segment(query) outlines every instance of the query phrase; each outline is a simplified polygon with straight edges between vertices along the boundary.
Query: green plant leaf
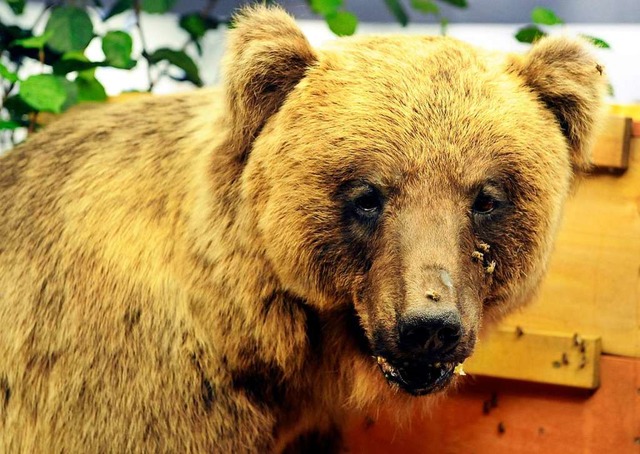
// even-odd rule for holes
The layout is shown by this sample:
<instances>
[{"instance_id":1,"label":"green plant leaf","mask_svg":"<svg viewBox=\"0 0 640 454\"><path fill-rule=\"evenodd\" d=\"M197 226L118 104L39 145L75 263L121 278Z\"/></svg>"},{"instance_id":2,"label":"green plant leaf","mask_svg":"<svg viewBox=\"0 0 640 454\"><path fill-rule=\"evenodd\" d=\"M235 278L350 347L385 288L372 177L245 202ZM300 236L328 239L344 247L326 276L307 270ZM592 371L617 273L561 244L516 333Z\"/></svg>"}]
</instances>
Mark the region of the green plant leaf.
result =
<instances>
[{"instance_id":1,"label":"green plant leaf","mask_svg":"<svg viewBox=\"0 0 640 454\"><path fill-rule=\"evenodd\" d=\"M593 36L587 35L579 35L583 38L589 41L597 47L610 49L610 45L605 41L599 38Z\"/></svg>"},{"instance_id":2,"label":"green plant leaf","mask_svg":"<svg viewBox=\"0 0 640 454\"><path fill-rule=\"evenodd\" d=\"M533 25L519 29L515 36L515 37L519 42L526 43L533 43L547 34L538 27Z\"/></svg>"},{"instance_id":3,"label":"green plant leaf","mask_svg":"<svg viewBox=\"0 0 640 454\"><path fill-rule=\"evenodd\" d=\"M535 7L531 12L531 19L534 24L547 25L555 25L562 24L565 22L557 16L554 11L550 9L542 7Z\"/></svg>"},{"instance_id":4,"label":"green plant leaf","mask_svg":"<svg viewBox=\"0 0 640 454\"><path fill-rule=\"evenodd\" d=\"M12 120L20 122L30 113L35 110L23 100L20 96L16 94L8 97L4 102L3 106L9 113Z\"/></svg>"},{"instance_id":5,"label":"green plant leaf","mask_svg":"<svg viewBox=\"0 0 640 454\"><path fill-rule=\"evenodd\" d=\"M170 10L175 4L177 0L142 0L141 5L142 10L148 13L157 14L161 14L166 12Z\"/></svg>"},{"instance_id":6,"label":"green plant leaf","mask_svg":"<svg viewBox=\"0 0 640 454\"><path fill-rule=\"evenodd\" d=\"M62 55L61 59L53 63L53 70L54 74L64 75L70 72L78 72L77 77L94 78L95 72L95 68L105 66L109 66L104 62L92 62L86 57L82 51L71 51L73 52L68 52Z\"/></svg>"},{"instance_id":7,"label":"green plant leaf","mask_svg":"<svg viewBox=\"0 0 640 454\"><path fill-rule=\"evenodd\" d=\"M408 15L407 14L399 0L384 0L386 5L389 10L394 16L395 18L403 27L407 25L409 21Z\"/></svg>"},{"instance_id":8,"label":"green plant leaf","mask_svg":"<svg viewBox=\"0 0 640 454\"><path fill-rule=\"evenodd\" d=\"M65 101L61 109L62 111L66 111L72 106L78 103L78 89L75 81L71 81L63 77L62 79L63 86L66 92L66 96Z\"/></svg>"},{"instance_id":9,"label":"green plant leaf","mask_svg":"<svg viewBox=\"0 0 640 454\"><path fill-rule=\"evenodd\" d=\"M467 8L468 6L467 0L439 0L445 3L446 3L459 8Z\"/></svg>"},{"instance_id":10,"label":"green plant leaf","mask_svg":"<svg viewBox=\"0 0 640 454\"><path fill-rule=\"evenodd\" d=\"M209 17L205 17L198 13L189 13L180 17L179 26L188 33L192 39L196 40L203 37L208 30L216 29L220 23L216 19Z\"/></svg>"},{"instance_id":11,"label":"green plant leaf","mask_svg":"<svg viewBox=\"0 0 640 454\"><path fill-rule=\"evenodd\" d=\"M342 11L338 11L325 17L327 23L331 31L338 36L349 36L354 34L357 27L358 21L357 17L351 13Z\"/></svg>"},{"instance_id":12,"label":"green plant leaf","mask_svg":"<svg viewBox=\"0 0 640 454\"><path fill-rule=\"evenodd\" d=\"M114 16L122 13L128 10L133 9L133 0L117 0L106 14L104 18L105 21Z\"/></svg>"},{"instance_id":13,"label":"green plant leaf","mask_svg":"<svg viewBox=\"0 0 640 454\"><path fill-rule=\"evenodd\" d=\"M438 14L440 10L438 6L431 0L411 0L411 4L412 8L422 13L427 14Z\"/></svg>"},{"instance_id":14,"label":"green plant leaf","mask_svg":"<svg viewBox=\"0 0 640 454\"><path fill-rule=\"evenodd\" d=\"M77 7L63 6L54 9L49 19L45 28L45 32L51 31L52 35L47 43L50 48L58 52L63 53L76 50L84 50L88 45L94 36L92 23L86 11Z\"/></svg>"},{"instance_id":15,"label":"green plant leaf","mask_svg":"<svg viewBox=\"0 0 640 454\"><path fill-rule=\"evenodd\" d=\"M27 38L33 35L29 30L23 29L14 25L5 25L0 19L0 52L7 50L12 44L15 40Z\"/></svg>"},{"instance_id":16,"label":"green plant leaf","mask_svg":"<svg viewBox=\"0 0 640 454\"><path fill-rule=\"evenodd\" d=\"M19 95L29 106L38 111L43 111L56 113L60 113L67 97L67 92L65 88L63 77L47 74L33 75L21 82Z\"/></svg>"},{"instance_id":17,"label":"green plant leaf","mask_svg":"<svg viewBox=\"0 0 640 454\"><path fill-rule=\"evenodd\" d=\"M53 64L53 70L54 74L59 75L65 75L71 72L77 72L84 71L97 68L95 67L105 66L104 62L93 62L86 60L67 59L63 59Z\"/></svg>"},{"instance_id":18,"label":"green plant leaf","mask_svg":"<svg viewBox=\"0 0 640 454\"><path fill-rule=\"evenodd\" d=\"M24 12L25 4L25 0L6 0L7 3L9 7L10 7L14 14L19 15L20 15Z\"/></svg>"},{"instance_id":19,"label":"green plant leaf","mask_svg":"<svg viewBox=\"0 0 640 454\"><path fill-rule=\"evenodd\" d=\"M194 40L193 42L196 48L196 50L198 54L198 56L202 57L203 53L202 46L199 40L195 39Z\"/></svg>"},{"instance_id":20,"label":"green plant leaf","mask_svg":"<svg viewBox=\"0 0 640 454\"><path fill-rule=\"evenodd\" d=\"M18 81L19 80L17 74L9 70L0 61L0 77L10 82L10 83L14 83Z\"/></svg>"},{"instance_id":21,"label":"green plant leaf","mask_svg":"<svg viewBox=\"0 0 640 454\"><path fill-rule=\"evenodd\" d=\"M102 49L105 55L107 64L115 68L130 69L135 66L135 62L131 59L131 55L133 47L133 41L131 37L128 33L121 31L110 31L102 38Z\"/></svg>"},{"instance_id":22,"label":"green plant leaf","mask_svg":"<svg viewBox=\"0 0 640 454\"><path fill-rule=\"evenodd\" d=\"M32 49L42 49L53 35L53 31L44 31L46 32L39 36L32 36L27 38L21 39L16 40L12 42L12 46L18 46L23 48Z\"/></svg>"},{"instance_id":23,"label":"green plant leaf","mask_svg":"<svg viewBox=\"0 0 640 454\"><path fill-rule=\"evenodd\" d=\"M94 102L104 102L107 98L106 92L102 84L96 78L77 78L74 82L77 89L77 102L84 102L90 101Z\"/></svg>"},{"instance_id":24,"label":"green plant leaf","mask_svg":"<svg viewBox=\"0 0 640 454\"><path fill-rule=\"evenodd\" d=\"M24 126L23 125L16 121L12 120L0 120L0 130L14 130Z\"/></svg>"},{"instance_id":25,"label":"green plant leaf","mask_svg":"<svg viewBox=\"0 0 640 454\"><path fill-rule=\"evenodd\" d=\"M198 86L202 86L203 84L200 78L197 66L193 60L185 52L166 48L161 48L146 57L150 63L154 64L164 60L181 69L185 72L185 79L193 83Z\"/></svg>"},{"instance_id":26,"label":"green plant leaf","mask_svg":"<svg viewBox=\"0 0 640 454\"><path fill-rule=\"evenodd\" d=\"M318 14L325 16L333 14L337 12L342 6L344 0L311 0L310 4L312 11Z\"/></svg>"}]
</instances>

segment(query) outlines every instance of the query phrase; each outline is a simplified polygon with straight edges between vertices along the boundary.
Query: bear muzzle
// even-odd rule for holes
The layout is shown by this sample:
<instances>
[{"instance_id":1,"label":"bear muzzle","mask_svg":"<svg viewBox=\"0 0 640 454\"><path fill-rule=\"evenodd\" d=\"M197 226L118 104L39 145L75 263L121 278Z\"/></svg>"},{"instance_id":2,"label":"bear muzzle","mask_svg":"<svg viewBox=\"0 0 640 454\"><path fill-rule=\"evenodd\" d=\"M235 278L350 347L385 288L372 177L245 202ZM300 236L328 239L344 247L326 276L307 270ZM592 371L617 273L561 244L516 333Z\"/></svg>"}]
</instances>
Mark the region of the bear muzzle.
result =
<instances>
[{"instance_id":1,"label":"bear muzzle","mask_svg":"<svg viewBox=\"0 0 640 454\"><path fill-rule=\"evenodd\" d=\"M430 307L420 311L413 311L398 318L395 335L388 339L387 345L391 344L394 348L386 348L381 345L375 349L378 366L387 380L409 393L417 396L433 393L444 389L452 382L457 368L472 352L475 341L475 335L470 329L466 331L458 311L447 308L436 308Z\"/></svg>"}]
</instances>

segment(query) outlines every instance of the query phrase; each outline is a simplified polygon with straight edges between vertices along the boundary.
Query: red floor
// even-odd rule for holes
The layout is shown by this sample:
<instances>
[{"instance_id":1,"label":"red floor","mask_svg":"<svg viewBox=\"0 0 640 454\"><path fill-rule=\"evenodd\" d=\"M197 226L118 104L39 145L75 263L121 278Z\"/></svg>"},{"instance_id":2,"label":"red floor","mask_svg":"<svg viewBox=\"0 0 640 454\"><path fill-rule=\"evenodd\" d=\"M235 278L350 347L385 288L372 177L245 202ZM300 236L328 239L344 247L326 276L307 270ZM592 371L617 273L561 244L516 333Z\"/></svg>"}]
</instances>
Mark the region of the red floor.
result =
<instances>
[{"instance_id":1,"label":"red floor","mask_svg":"<svg viewBox=\"0 0 640 454\"><path fill-rule=\"evenodd\" d=\"M416 453L479 453L521 453L570 454L577 453L610 454L640 453L640 360L608 356L603 356L601 366L601 387L595 392L509 381L469 377L468 384L452 395L434 410L430 418L415 417L410 428L401 429L394 427L383 416L376 422L356 421L348 437L351 452L368 454L387 453L411 454Z\"/></svg>"}]
</instances>

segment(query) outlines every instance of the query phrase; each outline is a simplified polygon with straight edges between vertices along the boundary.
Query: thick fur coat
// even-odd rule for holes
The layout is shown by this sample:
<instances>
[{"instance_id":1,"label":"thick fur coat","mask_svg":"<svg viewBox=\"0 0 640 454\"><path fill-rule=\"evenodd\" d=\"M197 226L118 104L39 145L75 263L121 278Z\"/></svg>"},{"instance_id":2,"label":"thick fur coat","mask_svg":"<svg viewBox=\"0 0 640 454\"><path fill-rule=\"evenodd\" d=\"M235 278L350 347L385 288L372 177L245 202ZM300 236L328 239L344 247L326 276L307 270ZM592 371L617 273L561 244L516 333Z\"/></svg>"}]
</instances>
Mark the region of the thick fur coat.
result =
<instances>
[{"instance_id":1,"label":"thick fur coat","mask_svg":"<svg viewBox=\"0 0 640 454\"><path fill-rule=\"evenodd\" d=\"M279 9L245 9L230 34L224 88L176 96L150 98L78 114L70 113L0 159L0 452L272 452L303 450L305 442L325 451L339 447L339 429L347 412L384 406L401 411L431 399L412 395L438 391L456 380L439 361L455 364L471 354L480 327L528 301L542 278L565 200L577 173L588 167L590 146L606 83L586 44L564 37L540 40L525 56L489 53L449 38L391 36L344 38L323 49L312 50L292 19ZM455 350L436 361L405 352L396 333L408 313L425 313L438 305L456 316Z\"/></svg>"}]
</instances>

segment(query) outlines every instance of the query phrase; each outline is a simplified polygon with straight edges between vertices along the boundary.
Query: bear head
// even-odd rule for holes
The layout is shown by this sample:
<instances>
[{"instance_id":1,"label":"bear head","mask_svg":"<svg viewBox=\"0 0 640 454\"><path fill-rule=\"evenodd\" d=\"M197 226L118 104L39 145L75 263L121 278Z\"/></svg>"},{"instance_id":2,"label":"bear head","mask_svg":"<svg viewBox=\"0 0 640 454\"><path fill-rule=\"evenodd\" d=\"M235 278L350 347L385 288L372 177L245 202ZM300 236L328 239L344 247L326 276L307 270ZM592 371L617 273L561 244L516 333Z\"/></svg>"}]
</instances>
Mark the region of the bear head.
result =
<instances>
[{"instance_id":1,"label":"bear head","mask_svg":"<svg viewBox=\"0 0 640 454\"><path fill-rule=\"evenodd\" d=\"M564 203L577 174L588 168L591 141L602 107L606 81L586 42L568 37L543 38L522 56L488 52L448 37L382 36L343 38L319 50L312 49L292 19L280 9L255 8L242 11L230 36L225 65L228 120L237 159L244 165L241 190L263 251L283 288L320 312L352 307L367 345L363 351L391 383L416 396L445 388L452 380L454 368L471 354L480 328L531 299L545 271Z\"/></svg>"}]
</instances>

